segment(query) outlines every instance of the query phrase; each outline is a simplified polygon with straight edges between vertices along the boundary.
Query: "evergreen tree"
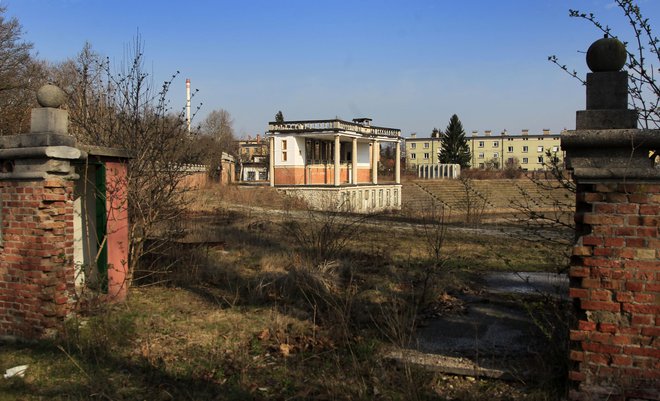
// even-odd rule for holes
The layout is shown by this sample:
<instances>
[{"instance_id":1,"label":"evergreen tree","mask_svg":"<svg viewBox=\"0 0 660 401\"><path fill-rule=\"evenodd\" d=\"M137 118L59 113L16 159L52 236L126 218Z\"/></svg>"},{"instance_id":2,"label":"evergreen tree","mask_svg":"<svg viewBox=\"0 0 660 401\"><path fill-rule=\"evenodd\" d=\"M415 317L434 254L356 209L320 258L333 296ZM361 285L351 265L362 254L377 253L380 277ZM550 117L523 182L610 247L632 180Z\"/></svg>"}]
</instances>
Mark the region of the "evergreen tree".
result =
<instances>
[{"instance_id":1,"label":"evergreen tree","mask_svg":"<svg viewBox=\"0 0 660 401\"><path fill-rule=\"evenodd\" d=\"M462 168L471 166L470 165L471 156L466 137L460 120L455 113L451 118L449 124L446 129L441 138L441 149L439 155L440 163L447 164L459 164Z\"/></svg>"},{"instance_id":2,"label":"evergreen tree","mask_svg":"<svg viewBox=\"0 0 660 401\"><path fill-rule=\"evenodd\" d=\"M283 123L284 121L284 117L282 111L278 111L275 116L275 122L278 123Z\"/></svg>"}]
</instances>

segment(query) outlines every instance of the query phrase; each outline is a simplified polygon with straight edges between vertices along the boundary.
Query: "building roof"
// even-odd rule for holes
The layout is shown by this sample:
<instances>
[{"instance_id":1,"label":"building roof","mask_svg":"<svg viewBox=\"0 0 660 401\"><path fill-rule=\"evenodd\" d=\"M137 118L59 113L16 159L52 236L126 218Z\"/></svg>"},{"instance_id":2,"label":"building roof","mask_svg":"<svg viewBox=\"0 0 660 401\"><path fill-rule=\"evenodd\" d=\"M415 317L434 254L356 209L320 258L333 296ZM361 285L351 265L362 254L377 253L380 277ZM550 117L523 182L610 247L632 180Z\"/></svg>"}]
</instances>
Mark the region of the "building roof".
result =
<instances>
[{"instance_id":1,"label":"building roof","mask_svg":"<svg viewBox=\"0 0 660 401\"><path fill-rule=\"evenodd\" d=\"M268 132L272 134L336 134L340 133L355 136L379 139L396 139L400 138L401 131L398 129L374 126L370 124L371 119L365 118L361 118L349 122L338 119L318 120L307 120L276 122L269 122L269 127Z\"/></svg>"}]
</instances>

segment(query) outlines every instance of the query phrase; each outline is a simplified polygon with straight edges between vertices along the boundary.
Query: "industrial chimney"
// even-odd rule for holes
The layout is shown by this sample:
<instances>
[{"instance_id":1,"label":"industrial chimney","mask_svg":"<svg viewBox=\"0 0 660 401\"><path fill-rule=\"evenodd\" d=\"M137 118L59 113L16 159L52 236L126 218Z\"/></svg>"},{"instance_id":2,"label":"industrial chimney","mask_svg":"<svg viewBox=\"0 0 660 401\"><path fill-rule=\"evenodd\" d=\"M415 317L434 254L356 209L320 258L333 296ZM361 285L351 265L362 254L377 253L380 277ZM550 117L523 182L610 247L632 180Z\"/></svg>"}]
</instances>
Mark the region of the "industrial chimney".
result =
<instances>
[{"instance_id":1,"label":"industrial chimney","mask_svg":"<svg viewBox=\"0 0 660 401\"><path fill-rule=\"evenodd\" d=\"M191 131L191 119L190 110L191 100L190 83L190 79L186 78L186 121L188 133L192 132Z\"/></svg>"}]
</instances>

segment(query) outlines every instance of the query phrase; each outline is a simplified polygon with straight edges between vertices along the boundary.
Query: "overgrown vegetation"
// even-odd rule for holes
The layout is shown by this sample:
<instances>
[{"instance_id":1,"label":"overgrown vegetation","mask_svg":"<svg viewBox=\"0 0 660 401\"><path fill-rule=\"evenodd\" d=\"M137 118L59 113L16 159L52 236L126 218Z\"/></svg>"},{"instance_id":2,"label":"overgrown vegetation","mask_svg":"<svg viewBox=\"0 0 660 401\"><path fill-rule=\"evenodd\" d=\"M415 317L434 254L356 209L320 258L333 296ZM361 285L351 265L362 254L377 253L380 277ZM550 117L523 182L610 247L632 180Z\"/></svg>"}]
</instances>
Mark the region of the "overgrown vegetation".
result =
<instances>
[{"instance_id":1,"label":"overgrown vegetation","mask_svg":"<svg viewBox=\"0 0 660 401\"><path fill-rule=\"evenodd\" d=\"M200 191L195 211L180 228L187 234L179 238L177 247L159 255L157 263L167 267L167 274L133 289L127 304L90 310L69 322L60 339L33 347L17 344L0 345L0 370L19 364L29 364L26 377L0 381L0 399L190 399L453 399L536 400L551 399L552 392L538 385L462 379L422 371L410 364L396 365L382 358L384 350L392 346L415 346L415 329L429 308L448 311L464 288L476 288L473 280L484 270L526 270L547 268L546 261L527 243L484 230L472 232L445 224L442 208L431 212L424 224L413 224L386 216L368 218L294 210L284 213L259 206L281 202L266 190L267 201L256 191L247 188L246 206L232 207L237 194L220 196L218 190ZM494 250L511 255L505 264Z\"/></svg>"}]
</instances>

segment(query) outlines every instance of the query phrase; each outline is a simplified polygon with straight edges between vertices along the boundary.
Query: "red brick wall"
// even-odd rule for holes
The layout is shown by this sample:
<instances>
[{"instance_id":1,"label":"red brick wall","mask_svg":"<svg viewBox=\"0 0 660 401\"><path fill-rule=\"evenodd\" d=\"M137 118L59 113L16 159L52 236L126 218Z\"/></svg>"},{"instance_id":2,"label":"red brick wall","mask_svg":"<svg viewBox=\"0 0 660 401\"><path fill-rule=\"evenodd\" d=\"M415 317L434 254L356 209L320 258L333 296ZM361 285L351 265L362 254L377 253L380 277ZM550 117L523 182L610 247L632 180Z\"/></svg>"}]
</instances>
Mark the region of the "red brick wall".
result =
<instances>
[{"instance_id":1,"label":"red brick wall","mask_svg":"<svg viewBox=\"0 0 660 401\"><path fill-rule=\"evenodd\" d=\"M127 163L123 162L106 161L106 208L108 212L106 241L107 245L108 271L108 295L112 300L121 301L126 298L128 287L129 240L127 178Z\"/></svg>"},{"instance_id":2,"label":"red brick wall","mask_svg":"<svg viewBox=\"0 0 660 401\"><path fill-rule=\"evenodd\" d=\"M73 240L73 181L52 179L44 181L0 181L0 197L2 204L2 241L0 259L0 335L12 335L27 338L37 338L49 334L50 329L57 328L70 311L74 297Z\"/></svg>"},{"instance_id":3,"label":"red brick wall","mask_svg":"<svg viewBox=\"0 0 660 401\"><path fill-rule=\"evenodd\" d=\"M275 167L275 184L278 185L334 185L334 165L326 166L292 167ZM371 183L371 169L367 168L358 168L358 183ZM349 181L350 168L343 166L340 169L340 183L347 184Z\"/></svg>"},{"instance_id":4,"label":"red brick wall","mask_svg":"<svg viewBox=\"0 0 660 401\"><path fill-rule=\"evenodd\" d=\"M300 185L305 184L305 174L304 167L274 167L274 173L275 185Z\"/></svg>"},{"instance_id":5,"label":"red brick wall","mask_svg":"<svg viewBox=\"0 0 660 401\"><path fill-rule=\"evenodd\" d=\"M571 283L570 295L574 298L578 314L578 325L570 334L573 344L570 357L575 366L568 376L577 384L571 394L572 400L606 400L611 401L635 399L660 400L660 184L578 184L576 217L578 240L574 248L570 271Z\"/></svg>"}]
</instances>

